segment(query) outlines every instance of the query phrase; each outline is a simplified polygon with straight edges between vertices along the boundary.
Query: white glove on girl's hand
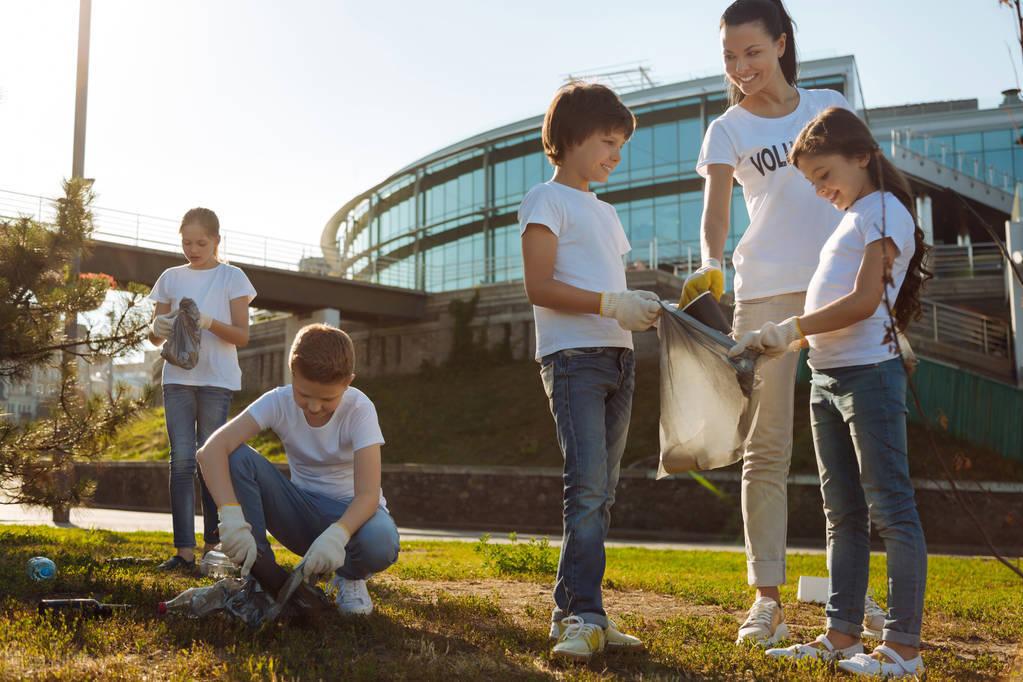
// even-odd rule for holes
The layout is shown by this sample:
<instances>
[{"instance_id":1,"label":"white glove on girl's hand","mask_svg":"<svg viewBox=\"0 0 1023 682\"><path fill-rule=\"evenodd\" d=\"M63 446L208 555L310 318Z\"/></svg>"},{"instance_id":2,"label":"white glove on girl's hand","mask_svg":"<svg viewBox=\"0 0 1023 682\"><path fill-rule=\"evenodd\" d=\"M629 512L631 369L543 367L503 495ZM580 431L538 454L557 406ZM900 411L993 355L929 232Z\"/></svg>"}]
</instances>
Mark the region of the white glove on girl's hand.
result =
<instances>
[{"instance_id":1,"label":"white glove on girl's hand","mask_svg":"<svg viewBox=\"0 0 1023 682\"><path fill-rule=\"evenodd\" d=\"M348 531L338 523L333 523L312 543L299 565L302 570L305 579L315 576L332 573L344 564L346 553L345 549L350 537Z\"/></svg>"},{"instance_id":2,"label":"white glove on girl's hand","mask_svg":"<svg viewBox=\"0 0 1023 682\"><path fill-rule=\"evenodd\" d=\"M157 315L153 320L150 326L150 330L153 336L165 339L169 337L173 329L173 325L177 312L161 315Z\"/></svg>"},{"instance_id":3,"label":"white glove on girl's hand","mask_svg":"<svg viewBox=\"0 0 1023 682\"><path fill-rule=\"evenodd\" d=\"M738 339L737 343L728 352L728 357L735 357L747 349L752 349L772 358L782 355L790 350L793 345L805 339L799 326L798 318L793 316L778 324L770 322L766 323L757 331L748 332Z\"/></svg>"},{"instance_id":4,"label":"white glove on girl's hand","mask_svg":"<svg viewBox=\"0 0 1023 682\"><path fill-rule=\"evenodd\" d=\"M644 331L652 326L661 311L660 300L657 294L648 291L636 290L627 290L620 292L605 292L601 294L600 305L600 316L615 318L621 327L630 331Z\"/></svg>"},{"instance_id":5,"label":"white glove on girl's hand","mask_svg":"<svg viewBox=\"0 0 1023 682\"><path fill-rule=\"evenodd\" d=\"M213 319L212 317L200 311L199 327L202 329L210 329Z\"/></svg>"},{"instance_id":6,"label":"white glove on girl's hand","mask_svg":"<svg viewBox=\"0 0 1023 682\"><path fill-rule=\"evenodd\" d=\"M235 564L241 566L241 577L247 576L257 557L257 548L255 539L251 532L251 526L246 520L239 504L228 504L221 506L218 510L220 521L218 528L222 550Z\"/></svg>"}]
</instances>

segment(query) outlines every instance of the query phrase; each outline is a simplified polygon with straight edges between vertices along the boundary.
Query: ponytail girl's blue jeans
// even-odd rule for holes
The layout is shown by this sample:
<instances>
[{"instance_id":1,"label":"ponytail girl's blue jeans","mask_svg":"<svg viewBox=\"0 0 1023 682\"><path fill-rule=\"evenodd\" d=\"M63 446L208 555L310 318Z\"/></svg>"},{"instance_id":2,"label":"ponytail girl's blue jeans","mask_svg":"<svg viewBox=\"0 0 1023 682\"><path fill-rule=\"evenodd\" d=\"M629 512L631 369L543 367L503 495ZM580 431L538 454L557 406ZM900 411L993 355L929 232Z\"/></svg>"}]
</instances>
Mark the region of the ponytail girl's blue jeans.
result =
<instances>
[{"instance_id":1,"label":"ponytail girl's blue jeans","mask_svg":"<svg viewBox=\"0 0 1023 682\"><path fill-rule=\"evenodd\" d=\"M196 452L216 429L226 423L233 391L221 387L169 384L163 386L165 418L170 445L170 497L175 548L196 546L194 523L195 509L194 483L197 474L202 502L204 544L219 543L217 506L209 492L196 465Z\"/></svg>"},{"instance_id":2,"label":"ponytail girl's blue jeans","mask_svg":"<svg viewBox=\"0 0 1023 682\"><path fill-rule=\"evenodd\" d=\"M601 585L605 567L605 542L629 426L635 381L635 363L632 349L607 347L565 349L544 357L541 362L541 376L555 422L558 439L564 458L563 538L554 592L555 607L551 619L556 622L572 614L606 629L607 617L602 604Z\"/></svg>"},{"instance_id":3,"label":"ponytail girl's blue jeans","mask_svg":"<svg viewBox=\"0 0 1023 682\"><path fill-rule=\"evenodd\" d=\"M909 474L906 427L906 375L900 358L874 364L812 371L810 404L812 428L827 522L827 559L830 578L830 593L826 611L828 627L857 637L861 633L870 562L870 524L873 523L884 543L887 556L888 594L888 614L882 635L884 640L919 647L927 569L927 551Z\"/></svg>"}]
</instances>

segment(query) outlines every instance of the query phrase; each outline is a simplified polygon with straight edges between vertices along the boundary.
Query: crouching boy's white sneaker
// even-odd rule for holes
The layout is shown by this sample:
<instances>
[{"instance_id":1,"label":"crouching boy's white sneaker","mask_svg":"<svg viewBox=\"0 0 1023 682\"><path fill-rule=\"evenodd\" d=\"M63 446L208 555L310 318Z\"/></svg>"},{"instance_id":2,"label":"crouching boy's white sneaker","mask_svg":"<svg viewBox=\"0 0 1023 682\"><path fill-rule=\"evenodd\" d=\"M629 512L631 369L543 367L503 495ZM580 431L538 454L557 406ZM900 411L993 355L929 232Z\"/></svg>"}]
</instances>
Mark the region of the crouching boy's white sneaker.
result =
<instances>
[{"instance_id":1,"label":"crouching boy's white sneaker","mask_svg":"<svg viewBox=\"0 0 1023 682\"><path fill-rule=\"evenodd\" d=\"M373 603L368 592L366 580L348 580L336 575L331 581L331 586L337 590L337 595L335 599L339 612L343 615L369 615L373 610Z\"/></svg>"},{"instance_id":2,"label":"crouching boy's white sneaker","mask_svg":"<svg viewBox=\"0 0 1023 682\"><path fill-rule=\"evenodd\" d=\"M606 640L605 629L596 624L587 623L577 616L569 616L561 620L561 634L552 652L554 656L580 662L588 662L594 654L601 653L605 648Z\"/></svg>"},{"instance_id":3,"label":"crouching boy's white sneaker","mask_svg":"<svg viewBox=\"0 0 1023 682\"><path fill-rule=\"evenodd\" d=\"M784 612L782 606L771 597L759 597L750 608L746 619L739 629L736 644L741 644L745 642L753 642L765 646L774 644L788 636L788 630L784 620Z\"/></svg>"},{"instance_id":4,"label":"crouching boy's white sneaker","mask_svg":"<svg viewBox=\"0 0 1023 682\"><path fill-rule=\"evenodd\" d=\"M799 644L784 648L775 648L766 650L766 655L778 658L805 659L813 659L827 661L847 659L864 651L862 643L858 642L846 648L836 648L824 633L813 642L806 644Z\"/></svg>"},{"instance_id":5,"label":"crouching boy's white sneaker","mask_svg":"<svg viewBox=\"0 0 1023 682\"><path fill-rule=\"evenodd\" d=\"M605 648L610 652L630 653L644 650L644 644L639 638L622 632L614 621L608 616L608 626L605 630ZM551 623L549 639L555 642L559 640L564 629L561 621L556 621Z\"/></svg>"},{"instance_id":6,"label":"crouching boy's white sneaker","mask_svg":"<svg viewBox=\"0 0 1023 682\"><path fill-rule=\"evenodd\" d=\"M874 649L874 653L882 653L888 660L880 659L864 653L857 654L848 660L838 661L837 666L842 670L860 676L874 677L885 679L919 676L925 671L921 655L909 660L903 659L897 652L882 643Z\"/></svg>"}]
</instances>

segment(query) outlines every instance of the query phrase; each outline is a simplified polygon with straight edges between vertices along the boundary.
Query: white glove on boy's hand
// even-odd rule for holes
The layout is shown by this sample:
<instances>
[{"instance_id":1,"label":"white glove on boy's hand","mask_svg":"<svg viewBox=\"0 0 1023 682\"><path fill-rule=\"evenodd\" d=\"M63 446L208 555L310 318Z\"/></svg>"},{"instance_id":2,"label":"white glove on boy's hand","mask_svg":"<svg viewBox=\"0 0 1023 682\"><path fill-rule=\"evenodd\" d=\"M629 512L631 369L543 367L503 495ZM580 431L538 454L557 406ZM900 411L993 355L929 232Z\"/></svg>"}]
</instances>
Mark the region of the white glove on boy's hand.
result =
<instances>
[{"instance_id":1,"label":"white glove on boy's hand","mask_svg":"<svg viewBox=\"0 0 1023 682\"><path fill-rule=\"evenodd\" d=\"M746 332L728 352L728 357L735 357L749 348L759 352L770 358L778 357L789 351L794 344L804 339L797 317L793 316L778 324L770 322L766 323L758 331Z\"/></svg>"},{"instance_id":2,"label":"white glove on boy's hand","mask_svg":"<svg viewBox=\"0 0 1023 682\"><path fill-rule=\"evenodd\" d=\"M340 523L333 523L311 544L299 565L302 570L305 579L318 575L332 573L343 565L346 557L346 546L351 537L348 532Z\"/></svg>"},{"instance_id":3,"label":"white glove on boy's hand","mask_svg":"<svg viewBox=\"0 0 1023 682\"><path fill-rule=\"evenodd\" d=\"M199 327L202 329L210 329L213 319L210 315L200 312Z\"/></svg>"},{"instance_id":4,"label":"white glove on boy's hand","mask_svg":"<svg viewBox=\"0 0 1023 682\"><path fill-rule=\"evenodd\" d=\"M153 320L150 326L150 330L153 336L165 339L169 337L173 329L173 324L177 314L178 313L175 312L162 315L157 315Z\"/></svg>"},{"instance_id":5,"label":"white glove on boy's hand","mask_svg":"<svg viewBox=\"0 0 1023 682\"><path fill-rule=\"evenodd\" d=\"M615 318L621 327L630 331L644 331L652 326L661 311L660 300L657 294L648 291L636 290L628 290L620 292L601 292L600 307L600 316Z\"/></svg>"},{"instance_id":6,"label":"white glove on boy's hand","mask_svg":"<svg viewBox=\"0 0 1023 682\"><path fill-rule=\"evenodd\" d=\"M247 576L257 556L257 548L255 539L251 532L251 526L245 519L240 505L234 504L222 505L218 510L220 521L218 528L222 550L235 564L241 566L241 577Z\"/></svg>"}]
</instances>

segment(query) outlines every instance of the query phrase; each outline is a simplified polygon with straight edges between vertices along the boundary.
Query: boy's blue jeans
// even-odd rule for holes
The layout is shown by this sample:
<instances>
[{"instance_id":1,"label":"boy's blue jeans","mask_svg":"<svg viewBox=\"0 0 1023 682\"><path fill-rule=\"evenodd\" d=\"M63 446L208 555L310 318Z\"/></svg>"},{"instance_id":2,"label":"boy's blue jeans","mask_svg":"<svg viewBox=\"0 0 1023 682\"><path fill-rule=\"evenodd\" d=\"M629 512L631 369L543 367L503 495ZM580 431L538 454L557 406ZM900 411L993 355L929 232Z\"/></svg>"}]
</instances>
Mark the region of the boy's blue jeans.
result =
<instances>
[{"instance_id":1,"label":"boy's blue jeans","mask_svg":"<svg viewBox=\"0 0 1023 682\"><path fill-rule=\"evenodd\" d=\"M881 363L813 371L810 401L812 427L827 522L827 559L830 578L830 595L826 610L828 627L857 637L861 633L870 562L870 522L876 527L887 551L888 613L882 636L885 641L919 647L927 569L927 551L909 474L906 427L906 375L899 357Z\"/></svg>"},{"instance_id":2,"label":"boy's blue jeans","mask_svg":"<svg viewBox=\"0 0 1023 682\"><path fill-rule=\"evenodd\" d=\"M541 376L555 422L558 440L564 457L564 490L563 539L554 592L555 608L551 614L554 622L572 614L606 629L607 617L602 604L601 585L605 567L605 542L629 426L635 382L635 361L632 349L600 347L566 349L541 358Z\"/></svg>"},{"instance_id":3,"label":"boy's blue jeans","mask_svg":"<svg viewBox=\"0 0 1023 682\"><path fill-rule=\"evenodd\" d=\"M340 519L352 500L339 500L297 487L270 462L249 446L243 444L229 456L229 469L235 493L260 551L272 557L273 553L266 536L267 531L292 552L303 557L310 545L330 525ZM359 580L386 569L396 561L399 553L399 535L394 522L386 510L380 506L373 516L355 531L346 548L345 564L335 572L345 579Z\"/></svg>"},{"instance_id":4,"label":"boy's blue jeans","mask_svg":"<svg viewBox=\"0 0 1023 682\"><path fill-rule=\"evenodd\" d=\"M202 502L204 543L212 544L219 542L217 507L196 464L196 452L216 429L226 423L233 391L221 387L168 384L163 386L165 418L170 445L170 497L175 548L193 548L196 544L194 524L195 508L194 480L198 474Z\"/></svg>"}]
</instances>

